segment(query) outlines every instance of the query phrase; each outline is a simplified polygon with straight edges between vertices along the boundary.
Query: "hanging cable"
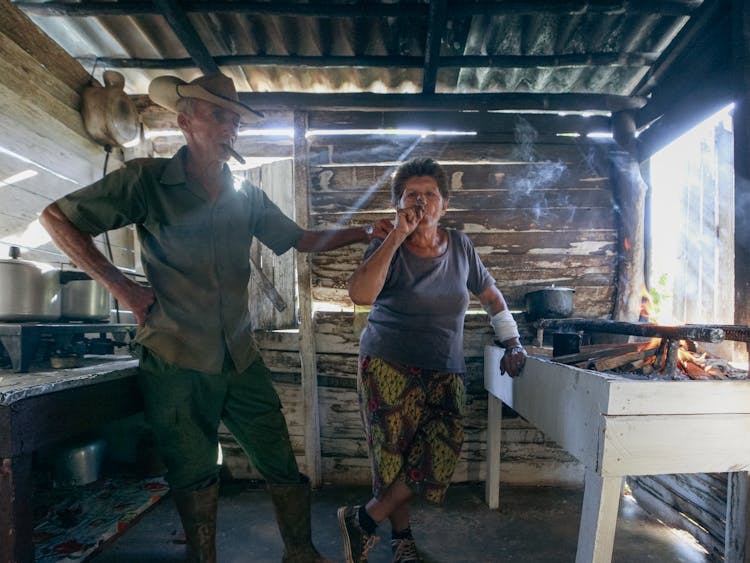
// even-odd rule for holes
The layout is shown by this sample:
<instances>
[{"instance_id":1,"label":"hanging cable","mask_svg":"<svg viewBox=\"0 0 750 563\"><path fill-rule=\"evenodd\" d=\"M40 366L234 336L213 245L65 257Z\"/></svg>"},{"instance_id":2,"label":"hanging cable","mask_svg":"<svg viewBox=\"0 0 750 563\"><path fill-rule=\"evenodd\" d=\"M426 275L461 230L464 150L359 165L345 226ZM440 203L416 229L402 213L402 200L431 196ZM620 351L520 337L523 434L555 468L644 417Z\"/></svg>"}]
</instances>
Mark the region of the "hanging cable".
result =
<instances>
[{"instance_id":1,"label":"hanging cable","mask_svg":"<svg viewBox=\"0 0 750 563\"><path fill-rule=\"evenodd\" d=\"M108 231L104 231L104 236L105 246L109 260L114 264L114 261L112 249ZM106 177L109 158L112 151L112 146L108 144L104 145L105 156L102 175ZM119 325L120 321L120 312L118 300L114 298L115 313L116 321Z\"/></svg>"}]
</instances>

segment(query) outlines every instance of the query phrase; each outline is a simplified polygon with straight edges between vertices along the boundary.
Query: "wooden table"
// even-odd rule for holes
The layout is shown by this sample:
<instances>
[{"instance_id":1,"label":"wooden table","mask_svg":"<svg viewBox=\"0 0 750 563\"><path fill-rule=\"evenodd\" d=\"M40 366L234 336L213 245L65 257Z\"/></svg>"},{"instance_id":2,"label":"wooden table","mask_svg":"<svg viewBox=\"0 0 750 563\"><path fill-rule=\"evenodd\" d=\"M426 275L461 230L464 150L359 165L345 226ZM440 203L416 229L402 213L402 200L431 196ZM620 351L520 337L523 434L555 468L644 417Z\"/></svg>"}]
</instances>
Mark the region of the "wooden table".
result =
<instances>
[{"instance_id":1,"label":"wooden table","mask_svg":"<svg viewBox=\"0 0 750 563\"><path fill-rule=\"evenodd\" d=\"M576 563L605 563L611 561L615 528L624 476L680 473L731 472L725 545L727 561L745 561L747 472L750 467L750 381L676 381L636 380L577 368L530 356L521 376L515 379L500 373L501 348L487 345L484 356L485 388L489 391L486 499L491 509L499 506L501 410L504 402L577 458L585 467L585 487Z\"/></svg>"},{"instance_id":2,"label":"wooden table","mask_svg":"<svg viewBox=\"0 0 750 563\"><path fill-rule=\"evenodd\" d=\"M0 370L0 563L29 562L34 561L32 494L32 452L39 448L82 433L110 421L142 411L141 397L136 386L137 360L108 357L95 365L72 369L21 374Z\"/></svg>"}]
</instances>

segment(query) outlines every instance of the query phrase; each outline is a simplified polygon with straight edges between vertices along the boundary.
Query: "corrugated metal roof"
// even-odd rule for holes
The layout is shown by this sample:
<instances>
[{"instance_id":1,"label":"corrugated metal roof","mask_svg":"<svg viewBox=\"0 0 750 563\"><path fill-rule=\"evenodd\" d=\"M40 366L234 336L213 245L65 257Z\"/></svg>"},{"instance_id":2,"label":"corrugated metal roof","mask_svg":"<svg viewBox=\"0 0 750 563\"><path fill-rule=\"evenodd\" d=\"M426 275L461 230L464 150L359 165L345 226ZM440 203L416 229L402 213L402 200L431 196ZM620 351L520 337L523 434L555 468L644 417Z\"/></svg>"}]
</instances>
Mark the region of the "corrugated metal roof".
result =
<instances>
[{"instance_id":1,"label":"corrugated metal roof","mask_svg":"<svg viewBox=\"0 0 750 563\"><path fill-rule=\"evenodd\" d=\"M101 71L114 67L125 75L128 94L144 94L152 77L171 73L188 80L201 73L180 33L180 21L173 16L165 17L156 6L169 5L183 15L209 56L244 92L385 93L422 93L426 69L435 72L435 93L582 93L632 95L677 35L704 3L700 0L553 2L470 2L361 2L344 0L337 2L154 2L122 1L105 2L49 3L16 2L36 24L101 80ZM430 55L430 37L440 35L439 58ZM145 65L178 67L184 63L190 68L136 68ZM237 65L230 57L251 57ZM444 17L433 12L443 7ZM381 66L366 66L376 59Z\"/></svg>"}]
</instances>

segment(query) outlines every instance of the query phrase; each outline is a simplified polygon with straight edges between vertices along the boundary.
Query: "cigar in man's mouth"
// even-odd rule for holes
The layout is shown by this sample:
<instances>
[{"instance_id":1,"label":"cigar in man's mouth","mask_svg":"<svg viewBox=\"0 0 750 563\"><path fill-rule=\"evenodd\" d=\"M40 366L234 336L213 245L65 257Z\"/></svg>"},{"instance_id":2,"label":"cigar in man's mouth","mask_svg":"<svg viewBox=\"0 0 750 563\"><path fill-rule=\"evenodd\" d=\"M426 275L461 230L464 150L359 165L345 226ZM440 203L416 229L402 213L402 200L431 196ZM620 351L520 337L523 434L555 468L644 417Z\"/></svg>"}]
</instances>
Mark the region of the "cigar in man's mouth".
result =
<instances>
[{"instance_id":1,"label":"cigar in man's mouth","mask_svg":"<svg viewBox=\"0 0 750 563\"><path fill-rule=\"evenodd\" d=\"M224 145L227 149L232 157L233 157L241 164L245 164L246 160L229 144L228 143L224 143Z\"/></svg>"}]
</instances>

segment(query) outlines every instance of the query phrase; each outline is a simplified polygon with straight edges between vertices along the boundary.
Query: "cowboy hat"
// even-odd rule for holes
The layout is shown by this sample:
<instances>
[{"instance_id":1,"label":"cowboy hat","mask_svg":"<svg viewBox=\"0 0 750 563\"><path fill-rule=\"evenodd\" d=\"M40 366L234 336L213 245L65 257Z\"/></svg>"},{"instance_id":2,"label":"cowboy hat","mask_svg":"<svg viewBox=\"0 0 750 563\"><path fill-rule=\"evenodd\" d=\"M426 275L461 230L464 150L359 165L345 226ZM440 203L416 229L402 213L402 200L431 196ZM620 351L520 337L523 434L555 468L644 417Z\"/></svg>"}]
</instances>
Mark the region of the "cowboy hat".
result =
<instances>
[{"instance_id":1,"label":"cowboy hat","mask_svg":"<svg viewBox=\"0 0 750 563\"><path fill-rule=\"evenodd\" d=\"M156 103L170 110L177 112L177 102L183 98L193 98L203 100L231 111L239 115L243 123L252 123L263 117L263 114L240 102L232 79L221 73L212 73L197 78L188 83L178 77L166 75L155 78L151 81L148 91L150 98Z\"/></svg>"}]
</instances>

